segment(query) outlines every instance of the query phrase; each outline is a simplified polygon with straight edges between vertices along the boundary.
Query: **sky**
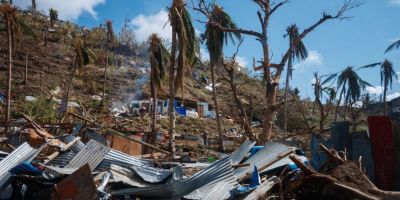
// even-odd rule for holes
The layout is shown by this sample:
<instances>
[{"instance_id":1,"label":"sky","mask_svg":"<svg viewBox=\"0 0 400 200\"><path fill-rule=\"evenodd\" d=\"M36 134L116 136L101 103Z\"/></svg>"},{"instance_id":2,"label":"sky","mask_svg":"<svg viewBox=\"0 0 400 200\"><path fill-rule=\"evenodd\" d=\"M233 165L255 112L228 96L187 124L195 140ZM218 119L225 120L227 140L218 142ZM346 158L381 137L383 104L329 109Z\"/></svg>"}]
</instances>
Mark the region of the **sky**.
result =
<instances>
[{"instance_id":1,"label":"sky","mask_svg":"<svg viewBox=\"0 0 400 200\"><path fill-rule=\"evenodd\" d=\"M350 19L341 21L337 20L328 22L319 27L303 40L309 52L309 57L304 61L300 62L296 61L294 65L295 69L290 85L300 89L302 97L313 96L312 87L313 73L317 72L322 75L340 72L348 66L358 67L377 62L381 62L385 59L391 60L400 76L400 50L384 54L385 49L392 43L400 38L400 0L364 0L364 5L348 12ZM130 27L134 30L139 41L145 41L148 36L154 32L167 39L171 37L171 29L168 23L167 7L171 4L171 0L37 0L38 9L48 13L48 8L54 8L59 11L60 18L78 23L82 26L93 27L103 23L105 19L111 19L117 32L122 28L126 18ZM270 51L272 52L272 62L278 62L288 46L287 38L282 37L286 34L286 27L295 23L301 30L313 24L321 17L323 12L334 13L342 5L344 0L291 0L289 4L283 5L271 18L269 32ZM233 19L240 28L260 31L260 25L256 14L258 7L255 3L249 0L216 0ZM244 36L244 42L239 51L238 56L239 63L251 70L253 58L259 61L263 55L260 43L250 36ZM375 87L368 87L366 91L377 97L382 94L383 89L380 85L380 79L379 68L358 71L360 76ZM197 12L192 10L192 0L188 0L188 7L194 20L195 28L198 33L204 32L204 24L205 18ZM393 82L393 87L388 93L388 98L400 97L400 80ZM230 44L225 47L225 56L231 56L236 49L235 45ZM15 4L23 8L30 6L30 0L14 0ZM206 47L202 46L202 58L207 59ZM283 78L279 87L285 87Z\"/></svg>"}]
</instances>

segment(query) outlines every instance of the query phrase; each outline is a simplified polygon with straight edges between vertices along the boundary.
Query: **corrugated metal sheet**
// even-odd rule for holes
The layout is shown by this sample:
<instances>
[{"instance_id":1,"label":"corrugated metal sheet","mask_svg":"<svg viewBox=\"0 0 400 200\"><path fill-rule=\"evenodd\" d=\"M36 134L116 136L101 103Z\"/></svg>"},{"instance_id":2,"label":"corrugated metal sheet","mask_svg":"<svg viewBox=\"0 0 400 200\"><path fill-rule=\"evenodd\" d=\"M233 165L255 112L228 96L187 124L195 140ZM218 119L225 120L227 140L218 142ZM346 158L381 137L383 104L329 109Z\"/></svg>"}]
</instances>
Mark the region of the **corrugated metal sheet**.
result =
<instances>
[{"instance_id":1,"label":"corrugated metal sheet","mask_svg":"<svg viewBox=\"0 0 400 200\"><path fill-rule=\"evenodd\" d=\"M67 168L79 168L85 165L85 164L89 164L91 170L94 170L104 158L110 150L110 148L103 145L93 140L90 140L85 146L69 163L69 164L64 167Z\"/></svg>"},{"instance_id":2,"label":"corrugated metal sheet","mask_svg":"<svg viewBox=\"0 0 400 200\"><path fill-rule=\"evenodd\" d=\"M32 161L45 146L44 144L41 148L37 149L32 148L29 144L25 142L16 149L0 162L0 194L8 182L11 177L11 175L9 172L12 168L16 166L25 161L29 162Z\"/></svg>"},{"instance_id":3,"label":"corrugated metal sheet","mask_svg":"<svg viewBox=\"0 0 400 200\"><path fill-rule=\"evenodd\" d=\"M207 168L195 174L191 177L187 179L180 182L162 185L156 185L151 187L139 188L132 188L113 191L111 195L118 196L132 195L136 197L140 197L152 199L158 199L162 198L167 199L178 199L187 194L193 191L198 188L210 183L216 183L233 177L233 173L231 165L231 160L230 156L218 161L211 165Z\"/></svg>"},{"instance_id":4,"label":"corrugated metal sheet","mask_svg":"<svg viewBox=\"0 0 400 200\"><path fill-rule=\"evenodd\" d=\"M310 146L312 159L311 157L311 165L314 169L319 170L323 164L327 161L327 156L324 152L320 150L320 144L324 144L326 147L331 148L332 146L331 142L326 140L321 136L314 133L313 133L311 137Z\"/></svg>"},{"instance_id":5,"label":"corrugated metal sheet","mask_svg":"<svg viewBox=\"0 0 400 200\"><path fill-rule=\"evenodd\" d=\"M373 158L372 153L371 142L367 132L365 131L361 131L363 132L355 132L351 134L352 138L352 148L351 159L355 161L358 161L360 156L362 156L362 162L363 166L366 170L369 178L373 183L374 181L374 173Z\"/></svg>"},{"instance_id":6,"label":"corrugated metal sheet","mask_svg":"<svg viewBox=\"0 0 400 200\"><path fill-rule=\"evenodd\" d=\"M395 164L394 168L395 170L394 174L395 172L394 178L395 176L395 188L393 188L397 191L400 191L400 120L394 120L392 121L393 125L393 136L394 148L395 160Z\"/></svg>"},{"instance_id":7,"label":"corrugated metal sheet","mask_svg":"<svg viewBox=\"0 0 400 200\"><path fill-rule=\"evenodd\" d=\"M273 143L266 144L264 148L260 150L249 158L249 159L244 162L250 164L250 165L251 166L238 168L234 170L234 175L238 178L245 176L247 173L252 171L254 166L254 165L258 168L265 166L265 165L278 157L284 153L295 150L291 147L279 143L271 142Z\"/></svg>"},{"instance_id":8,"label":"corrugated metal sheet","mask_svg":"<svg viewBox=\"0 0 400 200\"><path fill-rule=\"evenodd\" d=\"M208 189L208 194L203 198L201 199L208 200L221 200L229 198L226 193L220 191L229 191L233 189L231 184L230 183L225 181L221 181L221 182L216 183L214 187L209 190Z\"/></svg>"},{"instance_id":9,"label":"corrugated metal sheet","mask_svg":"<svg viewBox=\"0 0 400 200\"><path fill-rule=\"evenodd\" d=\"M332 124L331 129L331 137L333 148L338 151L344 151L346 148L347 152L351 153L351 137L349 133L349 122L344 122L337 122Z\"/></svg>"},{"instance_id":10,"label":"corrugated metal sheet","mask_svg":"<svg viewBox=\"0 0 400 200\"><path fill-rule=\"evenodd\" d=\"M248 140L243 143L242 144L238 149L233 152L231 156L232 160L232 164L235 165L235 164L239 164L250 150L256 143L252 141Z\"/></svg>"},{"instance_id":11,"label":"corrugated metal sheet","mask_svg":"<svg viewBox=\"0 0 400 200\"><path fill-rule=\"evenodd\" d=\"M78 140L73 146L71 146L69 150L65 152L63 152L58 156L52 160L48 163L46 164L49 166L53 166L64 167L81 151L85 146L85 145L82 141ZM72 135L70 135L63 137L59 138L63 143L67 144L73 141L76 137Z\"/></svg>"},{"instance_id":12,"label":"corrugated metal sheet","mask_svg":"<svg viewBox=\"0 0 400 200\"><path fill-rule=\"evenodd\" d=\"M207 199L212 196L216 198L213 199L225 199L229 198L230 194L230 190L231 190L238 185L237 181L235 176L230 176L221 182L222 181L215 181L207 184L202 187L195 190L187 195L184 196L185 199ZM231 160L232 164L239 164L250 150L255 144L256 143L248 140L247 140L235 151L230 155ZM219 184L223 183L223 185L222 186Z\"/></svg>"},{"instance_id":13,"label":"corrugated metal sheet","mask_svg":"<svg viewBox=\"0 0 400 200\"><path fill-rule=\"evenodd\" d=\"M131 166L130 170L131 169L145 181L151 183L159 183L167 179L172 173L171 171L166 169L156 168L144 165L139 167L137 166Z\"/></svg>"},{"instance_id":14,"label":"corrugated metal sheet","mask_svg":"<svg viewBox=\"0 0 400 200\"><path fill-rule=\"evenodd\" d=\"M375 182L377 187L384 190L394 190L394 150L393 143L392 124L390 118L383 116L369 116L368 119L369 130L371 139L372 148L373 150Z\"/></svg>"},{"instance_id":15,"label":"corrugated metal sheet","mask_svg":"<svg viewBox=\"0 0 400 200\"><path fill-rule=\"evenodd\" d=\"M144 160L134 157L113 149L111 149L102 162L97 166L96 170L101 171L109 170L110 169L112 164L120 166L125 168L129 168L131 166L151 166L153 162L145 160Z\"/></svg>"}]
</instances>

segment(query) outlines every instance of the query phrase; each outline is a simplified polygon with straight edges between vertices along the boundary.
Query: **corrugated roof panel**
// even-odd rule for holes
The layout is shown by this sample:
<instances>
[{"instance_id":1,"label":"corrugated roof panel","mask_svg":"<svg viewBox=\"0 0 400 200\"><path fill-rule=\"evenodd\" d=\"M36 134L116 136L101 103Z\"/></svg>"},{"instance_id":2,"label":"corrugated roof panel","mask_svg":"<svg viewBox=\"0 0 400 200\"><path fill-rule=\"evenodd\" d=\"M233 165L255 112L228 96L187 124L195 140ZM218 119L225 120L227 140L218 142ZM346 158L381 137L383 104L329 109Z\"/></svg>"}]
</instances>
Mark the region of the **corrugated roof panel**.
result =
<instances>
[{"instance_id":1,"label":"corrugated roof panel","mask_svg":"<svg viewBox=\"0 0 400 200\"><path fill-rule=\"evenodd\" d=\"M153 199L162 198L180 198L196 189L208 184L211 182L218 182L226 179L230 177L233 177L233 173L231 165L231 160L230 156L218 161L211 165L207 168L195 174L191 177L183 181L169 184L161 185L156 185L151 187L137 188L132 188L113 191L111 195L117 196L132 195L136 197L153 198Z\"/></svg>"},{"instance_id":2,"label":"corrugated roof panel","mask_svg":"<svg viewBox=\"0 0 400 200\"><path fill-rule=\"evenodd\" d=\"M394 120L392 121L393 125L393 135L394 147L395 153L394 151L395 157L395 167L394 165L395 173L395 189L396 191L400 191L400 120Z\"/></svg>"},{"instance_id":3,"label":"corrugated roof panel","mask_svg":"<svg viewBox=\"0 0 400 200\"><path fill-rule=\"evenodd\" d=\"M167 179L172 173L171 171L166 169L156 168L148 166L144 166L144 165L139 167L137 166L131 166L130 170L131 169L145 181L151 183L159 183Z\"/></svg>"},{"instance_id":4,"label":"corrugated roof panel","mask_svg":"<svg viewBox=\"0 0 400 200\"><path fill-rule=\"evenodd\" d=\"M372 152L371 144L370 139L367 132L363 131L364 132L355 132L351 134L352 138L352 148L351 159L355 161L358 161L360 156L362 156L362 166L366 168L369 179L373 182L374 182L374 168Z\"/></svg>"},{"instance_id":5,"label":"corrugated roof panel","mask_svg":"<svg viewBox=\"0 0 400 200\"><path fill-rule=\"evenodd\" d=\"M37 149L32 148L29 144L25 142L16 149L0 162L0 188L4 187L11 177L11 175L9 172L12 168L16 166L25 161L29 162L33 160L37 155L44 147L45 146L44 144L41 148Z\"/></svg>"},{"instance_id":6,"label":"corrugated roof panel","mask_svg":"<svg viewBox=\"0 0 400 200\"><path fill-rule=\"evenodd\" d=\"M346 148L347 152L350 152L351 154L351 137L349 133L349 122L344 121L342 122L336 122L332 124L331 129L331 137L333 148L338 151L344 151Z\"/></svg>"},{"instance_id":7,"label":"corrugated roof panel","mask_svg":"<svg viewBox=\"0 0 400 200\"><path fill-rule=\"evenodd\" d=\"M368 116L368 124L371 141L373 152L375 181L376 185L379 189L388 190L394 190L394 157L393 134L393 129L391 121L389 117L383 116Z\"/></svg>"},{"instance_id":8,"label":"corrugated roof panel","mask_svg":"<svg viewBox=\"0 0 400 200\"><path fill-rule=\"evenodd\" d=\"M111 149L102 162L97 166L96 170L101 171L108 170L110 169L112 164L120 166L125 168L129 168L132 166L151 166L153 162L149 161L140 159L126 154L116 150L112 149Z\"/></svg>"},{"instance_id":9,"label":"corrugated roof panel","mask_svg":"<svg viewBox=\"0 0 400 200\"><path fill-rule=\"evenodd\" d=\"M90 167L91 170L94 170L104 158L110 150L110 148L99 143L93 140L90 140L85 146L69 163L69 164L64 167L67 168L79 168L83 166L88 163Z\"/></svg>"},{"instance_id":10,"label":"corrugated roof panel","mask_svg":"<svg viewBox=\"0 0 400 200\"><path fill-rule=\"evenodd\" d=\"M294 150L293 148L279 143L271 142L273 143L266 144L264 148L263 148L253 155L247 160L243 163L247 163L251 166L238 168L234 170L234 175L238 178L245 176L247 173L252 171L254 166L254 165L259 168L264 166L275 159L279 156L283 154Z\"/></svg>"},{"instance_id":11,"label":"corrugated roof panel","mask_svg":"<svg viewBox=\"0 0 400 200\"><path fill-rule=\"evenodd\" d=\"M252 141L248 140L243 143L242 144L238 149L233 152L231 156L232 160L232 164L235 165L235 164L239 164L250 150L256 143Z\"/></svg>"}]
</instances>

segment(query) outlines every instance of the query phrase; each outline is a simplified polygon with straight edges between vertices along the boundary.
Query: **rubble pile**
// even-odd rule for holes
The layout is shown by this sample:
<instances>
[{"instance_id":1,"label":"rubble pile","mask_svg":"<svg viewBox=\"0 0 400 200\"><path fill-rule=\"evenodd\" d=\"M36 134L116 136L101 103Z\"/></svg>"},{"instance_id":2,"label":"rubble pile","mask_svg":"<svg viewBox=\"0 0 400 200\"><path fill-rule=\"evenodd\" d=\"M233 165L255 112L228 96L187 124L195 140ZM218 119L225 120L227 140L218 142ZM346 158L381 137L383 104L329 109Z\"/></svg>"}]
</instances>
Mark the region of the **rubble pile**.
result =
<instances>
[{"instance_id":1,"label":"rubble pile","mask_svg":"<svg viewBox=\"0 0 400 200\"><path fill-rule=\"evenodd\" d=\"M133 156L116 149L112 146L98 137L90 137L83 140L85 125L75 123L72 130L62 130L54 131L54 128L44 128L33 121L28 116L24 116L26 123L21 129L27 141L14 148L12 144L8 144L8 152L0 152L0 199L147 199L275 199L400 199L400 192L389 192L378 189L369 179L363 170L363 162L349 161L345 152L338 152L320 144L320 151L327 157L326 161L318 171L311 167L310 162L302 150L277 142L271 142L263 146L256 146L254 142L248 140L243 142L232 154L220 154L205 160L191 158L189 153L186 157L182 153L180 159L172 158L167 150L127 136L122 136L117 130L112 133L154 150L152 154ZM6 139L3 144L11 141Z\"/></svg>"}]
</instances>

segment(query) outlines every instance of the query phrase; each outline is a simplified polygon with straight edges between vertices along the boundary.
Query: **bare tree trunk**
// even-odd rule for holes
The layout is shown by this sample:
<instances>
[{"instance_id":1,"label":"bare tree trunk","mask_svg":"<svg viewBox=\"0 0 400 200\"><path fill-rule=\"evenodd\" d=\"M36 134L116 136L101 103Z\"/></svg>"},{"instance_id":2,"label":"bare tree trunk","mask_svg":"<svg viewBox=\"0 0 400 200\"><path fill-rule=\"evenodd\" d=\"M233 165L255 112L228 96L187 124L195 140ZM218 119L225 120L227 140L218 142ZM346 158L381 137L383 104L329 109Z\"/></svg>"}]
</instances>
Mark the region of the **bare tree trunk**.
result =
<instances>
[{"instance_id":1,"label":"bare tree trunk","mask_svg":"<svg viewBox=\"0 0 400 200\"><path fill-rule=\"evenodd\" d=\"M335 113L334 122L337 122L338 113L338 109L339 109L343 94L344 94L344 87L343 87L339 96L339 99L336 106Z\"/></svg>"},{"instance_id":2,"label":"bare tree trunk","mask_svg":"<svg viewBox=\"0 0 400 200\"><path fill-rule=\"evenodd\" d=\"M212 85L212 89L213 101L216 113L217 127L217 129L219 137L219 147L221 152L224 152L225 148L224 147L223 138L223 134L221 128L221 122L219 109L217 97L216 91L215 80L215 68L214 64L211 64L211 73Z\"/></svg>"},{"instance_id":3,"label":"bare tree trunk","mask_svg":"<svg viewBox=\"0 0 400 200\"><path fill-rule=\"evenodd\" d=\"M286 81L284 95L284 138L286 138L287 132L287 117L288 107L287 100L289 87L290 75L292 68L292 57L290 56L288 60L288 66L287 70Z\"/></svg>"},{"instance_id":4,"label":"bare tree trunk","mask_svg":"<svg viewBox=\"0 0 400 200\"><path fill-rule=\"evenodd\" d=\"M175 114L174 102L175 100L175 87L174 83L175 77L175 68L176 50L177 46L176 29L174 26L172 29L172 36L171 55L170 59L169 76L169 100L168 104L169 124L169 148L173 155L174 158L175 154L175 144L174 140L175 126L175 119L176 121Z\"/></svg>"},{"instance_id":5,"label":"bare tree trunk","mask_svg":"<svg viewBox=\"0 0 400 200\"><path fill-rule=\"evenodd\" d=\"M8 124L10 120L11 106L11 96L12 78L12 70L13 60L12 56L13 52L12 46L13 48L12 41L12 37L11 22L8 20L6 20L7 26L8 45L8 66L9 64L8 71L8 75L7 94L7 100L6 104L7 104L6 110L6 114L7 132L8 134Z\"/></svg>"},{"instance_id":6,"label":"bare tree trunk","mask_svg":"<svg viewBox=\"0 0 400 200\"><path fill-rule=\"evenodd\" d=\"M44 46L47 47L47 43L48 33L49 28L47 24L45 28L46 30L45 29L44 42Z\"/></svg>"},{"instance_id":7,"label":"bare tree trunk","mask_svg":"<svg viewBox=\"0 0 400 200\"><path fill-rule=\"evenodd\" d=\"M231 87L232 95L239 110L241 119L241 122L245 132L245 135L249 138L254 141L257 141L257 138L253 134L251 126L251 117L250 120L247 116L246 112L242 103L238 97L237 87L234 80L234 69L229 69L231 70L227 70L229 75L229 82Z\"/></svg>"},{"instance_id":8,"label":"bare tree trunk","mask_svg":"<svg viewBox=\"0 0 400 200\"><path fill-rule=\"evenodd\" d=\"M156 142L156 130L157 132L156 125L156 119L157 109L156 111L157 105L157 93L155 83L151 80L150 79L151 89L152 102L151 119L151 130L147 138L147 143L154 145ZM153 150L145 146L145 153L151 153L152 151Z\"/></svg>"},{"instance_id":9,"label":"bare tree trunk","mask_svg":"<svg viewBox=\"0 0 400 200\"><path fill-rule=\"evenodd\" d=\"M25 60L25 69L24 80L24 84L27 85L28 81L28 51L26 51Z\"/></svg>"},{"instance_id":10,"label":"bare tree trunk","mask_svg":"<svg viewBox=\"0 0 400 200\"><path fill-rule=\"evenodd\" d=\"M316 103L317 103L320 109L320 120L319 127L320 133L322 133L324 129L323 126L324 128L324 123L326 115L324 113L324 108L322 103L319 98L317 100L316 98Z\"/></svg>"},{"instance_id":11,"label":"bare tree trunk","mask_svg":"<svg viewBox=\"0 0 400 200\"><path fill-rule=\"evenodd\" d=\"M106 89L107 75L108 60L109 58L109 52L107 49L106 58L106 62L104 71L103 82L103 87L102 96L101 105L104 105L105 93Z\"/></svg>"},{"instance_id":12,"label":"bare tree trunk","mask_svg":"<svg viewBox=\"0 0 400 200\"><path fill-rule=\"evenodd\" d=\"M387 116L388 114L388 109L386 100L387 90L387 84L388 86L387 81L385 78L384 85L385 83L384 88L383 97L384 111L384 115Z\"/></svg>"},{"instance_id":13,"label":"bare tree trunk","mask_svg":"<svg viewBox=\"0 0 400 200\"><path fill-rule=\"evenodd\" d=\"M75 76L77 68L77 58L76 58L73 71L71 75L70 80L68 85L66 98L65 105L64 110L65 108L65 115L68 111L68 105L70 98L70 93L72 86L73 80Z\"/></svg>"}]
</instances>

